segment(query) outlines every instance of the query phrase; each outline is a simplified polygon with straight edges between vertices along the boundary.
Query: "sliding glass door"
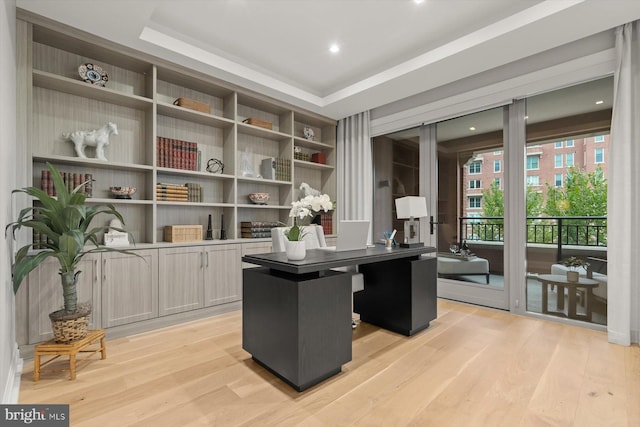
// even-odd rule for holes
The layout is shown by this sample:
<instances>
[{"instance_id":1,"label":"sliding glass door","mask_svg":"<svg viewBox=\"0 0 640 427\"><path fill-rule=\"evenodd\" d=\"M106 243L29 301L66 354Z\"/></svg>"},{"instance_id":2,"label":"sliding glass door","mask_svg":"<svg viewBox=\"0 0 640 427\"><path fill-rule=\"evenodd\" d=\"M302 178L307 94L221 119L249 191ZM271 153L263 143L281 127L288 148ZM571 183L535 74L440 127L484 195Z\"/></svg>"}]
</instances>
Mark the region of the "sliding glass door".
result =
<instances>
[{"instance_id":1,"label":"sliding glass door","mask_svg":"<svg viewBox=\"0 0 640 427\"><path fill-rule=\"evenodd\" d=\"M435 150L433 167L437 170L437 177L432 194L436 194L434 216L437 249L439 278L438 296L503 309L508 309L509 293L504 280L504 251L505 233L503 192L506 178L505 172L506 168L504 118L506 107L499 107L437 123L435 127L435 141L423 141L424 148Z\"/></svg>"}]
</instances>

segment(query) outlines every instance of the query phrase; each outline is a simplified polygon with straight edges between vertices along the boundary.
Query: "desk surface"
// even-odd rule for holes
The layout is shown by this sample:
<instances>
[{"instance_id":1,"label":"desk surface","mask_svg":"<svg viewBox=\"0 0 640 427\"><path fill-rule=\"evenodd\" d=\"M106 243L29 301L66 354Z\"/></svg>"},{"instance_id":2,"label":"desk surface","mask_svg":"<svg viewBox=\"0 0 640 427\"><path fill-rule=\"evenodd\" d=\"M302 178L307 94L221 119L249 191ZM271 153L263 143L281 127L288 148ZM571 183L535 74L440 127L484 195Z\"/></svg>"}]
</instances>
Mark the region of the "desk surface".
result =
<instances>
[{"instance_id":1,"label":"desk surface","mask_svg":"<svg viewBox=\"0 0 640 427\"><path fill-rule=\"evenodd\" d=\"M346 251L307 250L305 259L298 261L289 261L284 252L244 255L242 261L290 273L299 274L312 273L337 267L373 263L381 261L418 256L423 254L436 252L436 248L427 246L415 248L399 248L387 249L382 244L362 250Z\"/></svg>"}]
</instances>

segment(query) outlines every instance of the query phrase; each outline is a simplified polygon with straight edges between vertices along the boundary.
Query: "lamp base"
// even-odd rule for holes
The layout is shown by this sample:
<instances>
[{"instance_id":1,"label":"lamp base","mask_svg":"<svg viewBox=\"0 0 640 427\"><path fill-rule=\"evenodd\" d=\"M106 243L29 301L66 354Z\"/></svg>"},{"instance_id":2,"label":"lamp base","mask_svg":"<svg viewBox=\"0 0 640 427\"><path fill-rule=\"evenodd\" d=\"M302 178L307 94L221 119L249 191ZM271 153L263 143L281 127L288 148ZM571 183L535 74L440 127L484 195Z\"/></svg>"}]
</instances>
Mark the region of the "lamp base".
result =
<instances>
[{"instance_id":1,"label":"lamp base","mask_svg":"<svg viewBox=\"0 0 640 427\"><path fill-rule=\"evenodd\" d=\"M416 243L401 243L398 245L402 248L411 248L424 247L424 243L420 242Z\"/></svg>"}]
</instances>

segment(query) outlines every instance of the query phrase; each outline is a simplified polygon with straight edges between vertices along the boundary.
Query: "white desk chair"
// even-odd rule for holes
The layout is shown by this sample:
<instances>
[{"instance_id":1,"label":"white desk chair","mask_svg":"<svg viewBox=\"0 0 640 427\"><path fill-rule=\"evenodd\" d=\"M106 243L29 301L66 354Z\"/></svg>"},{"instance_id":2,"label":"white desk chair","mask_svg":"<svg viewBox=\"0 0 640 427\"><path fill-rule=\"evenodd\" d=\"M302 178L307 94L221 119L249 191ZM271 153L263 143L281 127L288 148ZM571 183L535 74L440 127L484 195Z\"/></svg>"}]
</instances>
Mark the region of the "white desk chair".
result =
<instances>
[{"instance_id":1,"label":"white desk chair","mask_svg":"<svg viewBox=\"0 0 640 427\"><path fill-rule=\"evenodd\" d=\"M304 235L303 239L305 242L306 249L314 249L327 246L322 226L316 225L310 225L302 227ZM333 268L332 270L351 273L352 280L352 293L360 291L364 289L364 279L362 274L358 273L357 266ZM285 237L284 232L288 227L271 228L272 246L274 252L285 252ZM356 328L356 322L352 317L352 328ZM352 299L352 311L353 309L353 297Z\"/></svg>"}]
</instances>

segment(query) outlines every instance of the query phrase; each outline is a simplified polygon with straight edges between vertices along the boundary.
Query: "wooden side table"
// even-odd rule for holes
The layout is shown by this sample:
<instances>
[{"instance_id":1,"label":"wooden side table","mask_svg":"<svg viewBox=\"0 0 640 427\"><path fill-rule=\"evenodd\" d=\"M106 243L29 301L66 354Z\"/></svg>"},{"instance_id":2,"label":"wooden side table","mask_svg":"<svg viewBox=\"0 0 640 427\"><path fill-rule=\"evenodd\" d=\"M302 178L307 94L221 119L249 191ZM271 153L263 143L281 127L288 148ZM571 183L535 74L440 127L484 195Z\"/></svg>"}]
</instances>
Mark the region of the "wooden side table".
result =
<instances>
[{"instance_id":1,"label":"wooden side table","mask_svg":"<svg viewBox=\"0 0 640 427\"><path fill-rule=\"evenodd\" d=\"M35 346L34 361L34 382L40 379L41 368L45 366L59 357L65 355L69 355L69 362L70 380L76 380L76 373L77 363L87 362L89 358L95 353L101 351L101 359L106 359L106 348L105 333L103 329L89 330L87 336L83 339L66 344L56 342L53 339ZM76 357L77 353L91 353L86 357L78 361ZM100 341L99 346L95 348L86 349L95 342ZM42 363L41 362L41 356L53 356ZM57 372L52 370L51 372Z\"/></svg>"},{"instance_id":2,"label":"wooden side table","mask_svg":"<svg viewBox=\"0 0 640 427\"><path fill-rule=\"evenodd\" d=\"M534 278L542 283L542 313L546 313L565 316L574 319L592 321L592 311L593 289L600 284L596 280L580 277L578 281L574 282L568 281L566 275L562 275L543 274ZM555 285L558 287L557 292L557 309L563 311L550 311L548 308L548 285ZM577 292L579 288L586 289L585 302L586 315L577 315ZM564 289L568 288L568 306L566 316L564 312Z\"/></svg>"}]
</instances>

